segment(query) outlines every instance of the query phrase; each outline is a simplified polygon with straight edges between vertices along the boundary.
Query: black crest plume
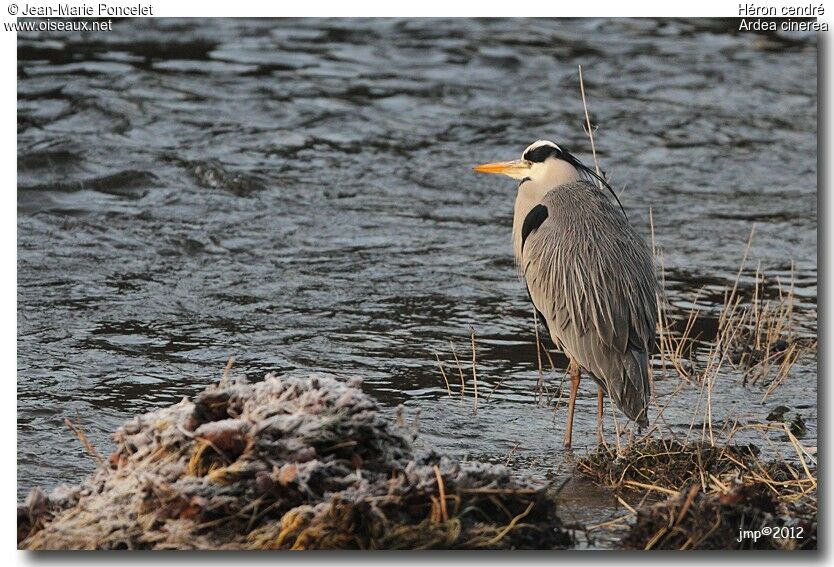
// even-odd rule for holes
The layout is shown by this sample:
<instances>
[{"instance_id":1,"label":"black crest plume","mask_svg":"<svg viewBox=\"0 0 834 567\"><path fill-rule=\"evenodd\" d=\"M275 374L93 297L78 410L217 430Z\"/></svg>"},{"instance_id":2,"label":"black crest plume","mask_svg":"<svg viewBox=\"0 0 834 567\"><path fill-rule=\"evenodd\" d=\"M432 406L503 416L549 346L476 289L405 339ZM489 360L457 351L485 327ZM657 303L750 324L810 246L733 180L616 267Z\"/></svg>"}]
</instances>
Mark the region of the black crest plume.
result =
<instances>
[{"instance_id":1,"label":"black crest plume","mask_svg":"<svg viewBox=\"0 0 834 567\"><path fill-rule=\"evenodd\" d=\"M623 207L618 197L608 182L593 169L584 164L577 158L565 149L562 149L560 158L574 166L576 169L590 181L596 180L603 184L606 187L613 197L623 213L623 215L627 217Z\"/></svg>"},{"instance_id":2,"label":"black crest plume","mask_svg":"<svg viewBox=\"0 0 834 567\"><path fill-rule=\"evenodd\" d=\"M618 197L609 184L603 177L599 175L591 168L585 165L565 148L556 145L549 142L531 149L524 154L523 158L532 162L543 162L547 157L554 156L569 163L577 169L587 180L592 181L597 180L606 187L613 197L626 218L628 218Z\"/></svg>"}]
</instances>

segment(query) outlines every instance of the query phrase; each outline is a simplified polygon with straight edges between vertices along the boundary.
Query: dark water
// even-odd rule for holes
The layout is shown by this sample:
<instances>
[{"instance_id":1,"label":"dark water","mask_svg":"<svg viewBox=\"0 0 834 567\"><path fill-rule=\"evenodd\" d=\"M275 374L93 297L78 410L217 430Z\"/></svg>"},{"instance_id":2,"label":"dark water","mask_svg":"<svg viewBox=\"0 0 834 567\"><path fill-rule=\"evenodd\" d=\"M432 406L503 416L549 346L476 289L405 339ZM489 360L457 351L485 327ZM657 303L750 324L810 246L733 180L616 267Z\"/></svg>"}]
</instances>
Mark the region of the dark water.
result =
<instances>
[{"instance_id":1,"label":"dark water","mask_svg":"<svg viewBox=\"0 0 834 567\"><path fill-rule=\"evenodd\" d=\"M783 39L736 33L728 23L636 20L143 20L115 21L113 33L18 35L18 495L35 486L78 480L94 466L63 422L66 416L81 424L101 451L109 449L108 433L129 416L177 401L217 379L229 355L235 355L237 371L256 379L268 371L301 372L312 369L365 377L365 388L389 408L401 403L420 411L424 443L459 454L505 462L543 476L569 474L570 464L561 448L563 411L535 404L533 388L537 378L531 307L513 266L509 237L515 186L512 180L475 176L472 164L516 157L535 138L551 138L590 160L576 70L582 64L600 161L617 188L632 222L648 236L648 209L652 207L657 238L664 251L669 299L678 309L688 309L697 289L713 317L725 286L733 281L749 231L756 225L751 264L787 281L793 262L799 328L816 335L816 199L817 57L814 37ZM470 359L469 326L477 333L481 404L448 398L433 355L437 351L452 372L450 339L462 360ZM810 429L804 443L816 445L816 362L800 362L765 406L784 403L801 412ZM744 387L731 375L714 387L713 415L762 420L761 387ZM593 443L595 391L588 386L580 394L574 446ZM676 396L666 413L671 425L689 427L699 390L691 387ZM608 497L598 492L599 515L587 501L576 513L586 520L609 513ZM674 390L678 380L656 375L658 398ZM489 403L483 398L503 379Z\"/></svg>"}]
</instances>

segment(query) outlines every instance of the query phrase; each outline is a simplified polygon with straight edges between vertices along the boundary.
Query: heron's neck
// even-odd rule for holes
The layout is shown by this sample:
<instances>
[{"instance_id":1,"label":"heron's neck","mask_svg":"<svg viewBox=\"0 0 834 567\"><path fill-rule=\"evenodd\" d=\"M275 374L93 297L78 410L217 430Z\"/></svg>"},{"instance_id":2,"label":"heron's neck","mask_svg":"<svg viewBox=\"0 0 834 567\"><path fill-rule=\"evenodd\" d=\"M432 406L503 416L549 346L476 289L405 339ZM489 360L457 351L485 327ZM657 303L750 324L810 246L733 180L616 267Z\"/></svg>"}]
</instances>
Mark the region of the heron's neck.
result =
<instances>
[{"instance_id":1,"label":"heron's neck","mask_svg":"<svg viewBox=\"0 0 834 567\"><path fill-rule=\"evenodd\" d=\"M522 257L522 227L527 214L536 206L541 203L548 192L555 187L581 179L579 172L570 164L564 161L551 159L542 164L536 164L531 172L531 179L520 184L515 203L513 227L513 245L516 260L523 272Z\"/></svg>"}]
</instances>

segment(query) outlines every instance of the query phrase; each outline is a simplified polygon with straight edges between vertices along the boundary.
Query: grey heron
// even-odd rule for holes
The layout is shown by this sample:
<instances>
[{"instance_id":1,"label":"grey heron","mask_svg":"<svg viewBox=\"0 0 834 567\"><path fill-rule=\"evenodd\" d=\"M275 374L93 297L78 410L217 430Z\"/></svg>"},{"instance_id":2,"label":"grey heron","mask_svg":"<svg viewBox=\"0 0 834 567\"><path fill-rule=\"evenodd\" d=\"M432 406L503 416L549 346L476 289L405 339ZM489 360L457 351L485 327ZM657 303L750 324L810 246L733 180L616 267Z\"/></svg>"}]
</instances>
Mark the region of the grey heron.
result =
<instances>
[{"instance_id":1,"label":"grey heron","mask_svg":"<svg viewBox=\"0 0 834 567\"><path fill-rule=\"evenodd\" d=\"M540 320L545 324L554 343L560 346L569 358L570 390L564 446L571 447L574 407L583 369L598 383L597 436L601 439L603 395L607 394L624 414L641 425L646 425L650 390L649 359L655 342L657 285L653 256L646 242L629 223L616 195L606 181L565 149L550 141L539 140L527 147L519 160L484 164L474 167L477 172L507 175L519 181L514 211L512 238L516 261ZM603 184L614 198L602 190Z\"/></svg>"}]
</instances>

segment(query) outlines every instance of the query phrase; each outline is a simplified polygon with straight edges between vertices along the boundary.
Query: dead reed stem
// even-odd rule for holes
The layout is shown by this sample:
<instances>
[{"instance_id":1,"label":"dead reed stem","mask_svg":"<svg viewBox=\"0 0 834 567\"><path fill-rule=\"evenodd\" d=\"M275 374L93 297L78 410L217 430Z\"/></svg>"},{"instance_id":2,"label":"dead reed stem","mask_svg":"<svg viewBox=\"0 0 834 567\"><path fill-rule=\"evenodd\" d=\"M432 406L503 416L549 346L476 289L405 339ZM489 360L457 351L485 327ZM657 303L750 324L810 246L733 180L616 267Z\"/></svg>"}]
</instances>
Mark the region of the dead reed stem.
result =
<instances>
[{"instance_id":1,"label":"dead reed stem","mask_svg":"<svg viewBox=\"0 0 834 567\"><path fill-rule=\"evenodd\" d=\"M464 398L465 392L465 380L463 371L454 346L454 344L450 339L449 343L459 372L460 380L460 396Z\"/></svg>"},{"instance_id":2,"label":"dead reed stem","mask_svg":"<svg viewBox=\"0 0 834 567\"><path fill-rule=\"evenodd\" d=\"M725 297L724 306L719 317L719 329L725 326L728 318L734 314L739 302L735 301L741 276L745 268L748 256L751 249L756 226L754 224L751 228L751 230L734 283L729 295ZM732 310L727 309L732 306Z\"/></svg>"},{"instance_id":3,"label":"dead reed stem","mask_svg":"<svg viewBox=\"0 0 834 567\"><path fill-rule=\"evenodd\" d=\"M508 454L504 464L506 465L504 466L509 466L510 463L513 456L517 450L520 445L521 444L517 442L513 447Z\"/></svg>"},{"instance_id":4,"label":"dead reed stem","mask_svg":"<svg viewBox=\"0 0 834 567\"><path fill-rule=\"evenodd\" d=\"M76 427L70 419L66 418L64 420L65 425L75 434L89 454L100 464L104 462L101 456L92 444L84 432L78 427Z\"/></svg>"},{"instance_id":5,"label":"dead reed stem","mask_svg":"<svg viewBox=\"0 0 834 567\"><path fill-rule=\"evenodd\" d=\"M442 363L439 358L439 354L435 353L435 356L442 376L447 390L448 395L451 397L452 395L449 382Z\"/></svg>"},{"instance_id":6,"label":"dead reed stem","mask_svg":"<svg viewBox=\"0 0 834 567\"><path fill-rule=\"evenodd\" d=\"M564 385L565 374L562 372L559 385L559 395L554 411L558 409L561 403L563 397L563 393L562 389ZM550 353L547 348L542 348L548 360L551 370L554 375L557 375L558 373Z\"/></svg>"},{"instance_id":7,"label":"dead reed stem","mask_svg":"<svg viewBox=\"0 0 834 567\"><path fill-rule=\"evenodd\" d=\"M446 502L445 486L442 477L440 469L438 465L433 466L438 486L440 505L441 522L448 522L449 518Z\"/></svg>"},{"instance_id":8,"label":"dead reed stem","mask_svg":"<svg viewBox=\"0 0 834 567\"><path fill-rule=\"evenodd\" d=\"M476 356L476 347L475 334L474 329L470 327L471 338L472 356L472 369L474 392L474 410L477 411L478 403L478 387L476 365L477 361Z\"/></svg>"},{"instance_id":9,"label":"dead reed stem","mask_svg":"<svg viewBox=\"0 0 834 567\"><path fill-rule=\"evenodd\" d=\"M586 132L590 140L591 147L597 175L601 178L602 176L596 153L592 127L590 121L585 94L584 83L581 64L578 67L580 87L581 96L583 105L586 123L585 122ZM597 180L597 183L600 189L603 190L603 186L601 181Z\"/></svg>"}]
</instances>

